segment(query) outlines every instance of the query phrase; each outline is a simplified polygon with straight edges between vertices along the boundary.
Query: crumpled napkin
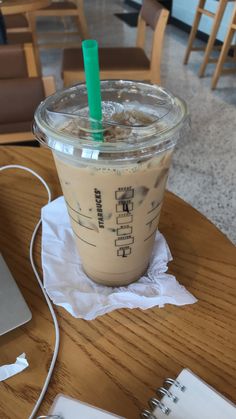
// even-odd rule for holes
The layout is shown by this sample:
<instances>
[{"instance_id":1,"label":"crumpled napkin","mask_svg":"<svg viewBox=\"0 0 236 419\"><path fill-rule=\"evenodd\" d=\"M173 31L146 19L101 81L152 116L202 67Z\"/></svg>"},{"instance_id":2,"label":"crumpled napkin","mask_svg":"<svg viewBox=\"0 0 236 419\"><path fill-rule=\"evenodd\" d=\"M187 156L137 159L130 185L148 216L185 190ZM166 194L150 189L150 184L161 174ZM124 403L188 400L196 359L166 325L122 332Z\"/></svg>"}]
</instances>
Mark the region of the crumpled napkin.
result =
<instances>
[{"instance_id":1,"label":"crumpled napkin","mask_svg":"<svg viewBox=\"0 0 236 419\"><path fill-rule=\"evenodd\" d=\"M25 353L23 353L17 357L15 363L11 364L8 364L0 366L0 382L5 380L21 372L29 366L29 364L26 358L26 357Z\"/></svg>"},{"instance_id":2,"label":"crumpled napkin","mask_svg":"<svg viewBox=\"0 0 236 419\"><path fill-rule=\"evenodd\" d=\"M108 287L94 283L83 271L81 261L76 248L68 214L65 202L62 196L42 208L42 262L45 290L55 304L63 307L74 317L89 320L95 319L96 317L120 308L137 308L146 309L156 306L162 307L166 304L182 305L196 303L196 298L177 282L174 276L166 274L168 262L173 260L165 238L161 233L157 232L152 258L147 273L136 282L127 286L117 287Z\"/></svg>"}]
</instances>

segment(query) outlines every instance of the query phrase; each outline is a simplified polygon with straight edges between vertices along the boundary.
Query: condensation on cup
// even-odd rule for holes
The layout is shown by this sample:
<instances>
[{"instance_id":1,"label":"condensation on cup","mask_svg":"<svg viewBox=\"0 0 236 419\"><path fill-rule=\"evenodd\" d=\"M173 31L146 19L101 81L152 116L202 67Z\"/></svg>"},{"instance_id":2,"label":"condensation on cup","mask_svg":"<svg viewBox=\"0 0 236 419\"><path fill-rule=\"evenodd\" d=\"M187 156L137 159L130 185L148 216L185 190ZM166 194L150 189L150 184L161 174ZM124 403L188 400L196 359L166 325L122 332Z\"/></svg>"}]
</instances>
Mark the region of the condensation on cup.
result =
<instances>
[{"instance_id":1,"label":"condensation on cup","mask_svg":"<svg viewBox=\"0 0 236 419\"><path fill-rule=\"evenodd\" d=\"M84 270L91 279L100 284L112 286L126 285L139 279L147 269L152 251L159 220L167 178L174 146L181 135L183 127L187 119L187 110L184 102L159 86L138 82L118 80L101 81L101 89L103 118L102 123L89 119L88 113L86 85L79 84L56 93L41 103L35 113L34 132L38 140L52 150L76 243Z\"/></svg>"}]
</instances>

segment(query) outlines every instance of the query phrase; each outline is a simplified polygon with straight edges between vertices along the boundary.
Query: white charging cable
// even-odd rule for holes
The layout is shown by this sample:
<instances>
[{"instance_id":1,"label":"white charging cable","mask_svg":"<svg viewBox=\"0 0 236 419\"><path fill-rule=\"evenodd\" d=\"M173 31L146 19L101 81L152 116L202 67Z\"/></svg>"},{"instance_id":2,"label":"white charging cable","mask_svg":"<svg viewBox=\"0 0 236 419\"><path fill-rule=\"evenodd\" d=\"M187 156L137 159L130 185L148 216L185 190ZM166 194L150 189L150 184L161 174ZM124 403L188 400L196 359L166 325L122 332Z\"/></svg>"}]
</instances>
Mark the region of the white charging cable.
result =
<instances>
[{"instance_id":1,"label":"white charging cable","mask_svg":"<svg viewBox=\"0 0 236 419\"><path fill-rule=\"evenodd\" d=\"M44 397L46 392L53 372L57 357L59 348L60 338L59 328L57 318L51 302L48 297L44 288L43 283L39 275L34 262L33 252L34 248L34 244L35 238L42 221L41 217L36 225L31 238L30 245L30 259L31 265L37 280L45 298L51 314L54 323L55 331L55 342L54 351L49 370L40 394L38 399L28 419L33 419ZM43 178L31 169L27 167L19 165L8 165L0 167L0 171L8 169L20 169L28 172L35 176L44 186L47 191L48 197L48 203L51 202L51 192L47 184Z\"/></svg>"}]
</instances>

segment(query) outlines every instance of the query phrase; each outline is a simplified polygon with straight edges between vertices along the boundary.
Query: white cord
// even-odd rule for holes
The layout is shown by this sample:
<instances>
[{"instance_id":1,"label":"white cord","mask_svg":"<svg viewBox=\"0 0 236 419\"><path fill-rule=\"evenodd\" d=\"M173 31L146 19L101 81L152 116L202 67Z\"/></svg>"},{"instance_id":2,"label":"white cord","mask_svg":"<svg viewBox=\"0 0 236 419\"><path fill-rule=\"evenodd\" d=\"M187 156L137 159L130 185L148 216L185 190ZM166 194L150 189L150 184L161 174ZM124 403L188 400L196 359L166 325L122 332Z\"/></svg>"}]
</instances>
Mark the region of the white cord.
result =
<instances>
[{"instance_id":1,"label":"white cord","mask_svg":"<svg viewBox=\"0 0 236 419\"><path fill-rule=\"evenodd\" d=\"M39 397L28 419L33 419L44 397L52 375L56 361L58 353L60 340L60 336L58 323L55 312L51 303L47 295L42 282L35 265L33 255L34 245L34 241L37 233L42 221L41 217L36 225L31 238L30 245L30 259L31 265L37 280L46 300L54 323L55 331L55 342L54 351L49 370L43 386ZM18 165L8 165L0 167L0 171L8 169L20 169L26 171L30 173L39 179L46 189L48 194L48 204L51 200L51 192L47 184L44 179L31 169L24 166Z\"/></svg>"}]
</instances>

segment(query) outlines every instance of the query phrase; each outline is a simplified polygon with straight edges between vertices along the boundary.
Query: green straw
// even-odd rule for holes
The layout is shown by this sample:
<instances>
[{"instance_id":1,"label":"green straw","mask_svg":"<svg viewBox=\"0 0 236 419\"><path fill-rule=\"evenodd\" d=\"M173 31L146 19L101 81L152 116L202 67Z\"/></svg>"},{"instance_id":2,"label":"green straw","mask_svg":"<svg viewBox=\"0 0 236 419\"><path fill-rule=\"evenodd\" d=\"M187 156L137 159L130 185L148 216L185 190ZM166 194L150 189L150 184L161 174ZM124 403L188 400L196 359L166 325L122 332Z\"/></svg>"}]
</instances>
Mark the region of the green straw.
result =
<instances>
[{"instance_id":1,"label":"green straw","mask_svg":"<svg viewBox=\"0 0 236 419\"><path fill-rule=\"evenodd\" d=\"M97 40L86 40L82 42L82 46L86 83L88 99L89 112L90 118L94 120L91 125L92 129L102 129L102 125L101 123L102 119L101 96L100 82L99 73L98 45ZM94 133L93 137L95 141L103 141L103 133ZM94 122L98 120L98 123Z\"/></svg>"}]
</instances>

